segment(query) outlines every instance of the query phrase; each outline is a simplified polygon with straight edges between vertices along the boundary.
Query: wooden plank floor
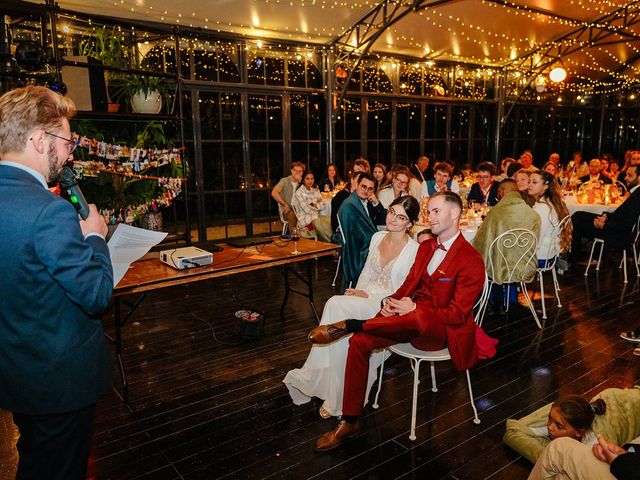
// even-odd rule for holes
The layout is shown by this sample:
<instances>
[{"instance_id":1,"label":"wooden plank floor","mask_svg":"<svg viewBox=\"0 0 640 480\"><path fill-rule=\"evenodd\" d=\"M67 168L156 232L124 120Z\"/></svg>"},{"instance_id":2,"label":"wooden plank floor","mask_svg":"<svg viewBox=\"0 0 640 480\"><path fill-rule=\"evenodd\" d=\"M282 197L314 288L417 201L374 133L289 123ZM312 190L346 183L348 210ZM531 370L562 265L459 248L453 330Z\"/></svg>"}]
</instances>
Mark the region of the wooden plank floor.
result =
<instances>
[{"instance_id":1,"label":"wooden plank floor","mask_svg":"<svg viewBox=\"0 0 640 480\"><path fill-rule=\"evenodd\" d=\"M409 441L412 375L407 361L394 356L387 362L379 410L366 409L363 434L340 449L326 454L313 454L312 447L315 438L333 426L333 422L320 419L317 413L319 402L294 407L281 381L288 370L301 366L310 350L305 335L316 324L305 298L291 297L283 323L279 318L279 306L284 290L278 268L152 292L124 331L127 368L131 384L131 408L125 408L113 391L99 402L89 474L94 479L332 478L526 479L530 465L501 444L505 419L524 415L564 393L577 393L589 396L605 388L630 386L640 382L640 359L632 355L633 345L618 339L618 331L638 326L638 281L634 275L625 287L616 265L610 261L598 274L585 279L579 267L560 278L564 308L557 310L551 298L547 301L549 316L540 332L526 310L516 305L506 317L488 317L483 327L500 341L497 357L473 369L472 381L482 424L474 425L464 376L456 373L447 361L437 366L439 392L432 393L426 367L419 397L417 441ZM254 342L235 344L233 311L249 304L267 310L267 325L263 336ZM0 479L13 478L17 457L14 447L16 434L7 412L0 412ZM335 265L330 259L316 261L316 295L319 308L333 292L330 285ZM108 331L113 331L111 315L104 320Z\"/></svg>"}]
</instances>

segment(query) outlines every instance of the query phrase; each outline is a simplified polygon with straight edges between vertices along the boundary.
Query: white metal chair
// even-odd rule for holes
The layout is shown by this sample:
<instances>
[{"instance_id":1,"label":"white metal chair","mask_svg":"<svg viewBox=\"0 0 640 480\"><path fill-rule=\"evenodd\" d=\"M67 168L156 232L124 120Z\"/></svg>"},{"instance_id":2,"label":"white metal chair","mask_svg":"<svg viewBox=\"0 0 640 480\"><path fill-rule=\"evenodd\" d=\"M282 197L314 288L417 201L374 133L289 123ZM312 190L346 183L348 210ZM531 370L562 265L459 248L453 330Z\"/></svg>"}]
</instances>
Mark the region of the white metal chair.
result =
<instances>
[{"instance_id":1,"label":"white metal chair","mask_svg":"<svg viewBox=\"0 0 640 480\"><path fill-rule=\"evenodd\" d=\"M432 383L432 392L438 392L435 374L435 362L451 360L451 358L448 348L437 351L427 351L419 350L409 343L403 343L390 346L387 350L409 359L414 374L413 385L412 412L411 427L409 438L413 442L416 438L415 432L417 411L417 404L420 364L425 361L430 362L431 377ZM477 309L474 318L475 323L480 326L482 321L481 313L488 299L489 287L489 283L488 278L485 273L485 280L483 290L473 309ZM476 424L481 424L475 404L470 378L469 370L465 370L470 401L474 414L474 418L473 422ZM378 401L381 389L384 370L385 356L383 356L383 360L379 371L378 386L373 406L376 410L379 406Z\"/></svg>"},{"instance_id":2,"label":"white metal chair","mask_svg":"<svg viewBox=\"0 0 640 480\"><path fill-rule=\"evenodd\" d=\"M640 252L637 251L637 244L640 237L640 215L632 228L633 238L634 238L631 246L633 255L633 259L636 269L638 278L640 275ZM596 266L596 271L599 271L603 252L605 245L605 240L601 238L596 237L593 242L584 276L588 276L588 272L592 261L595 248L597 244L600 245L598 260ZM623 248L623 258L618 268L623 268L624 278L624 283L628 283L627 270L627 248Z\"/></svg>"},{"instance_id":3,"label":"white metal chair","mask_svg":"<svg viewBox=\"0 0 640 480\"><path fill-rule=\"evenodd\" d=\"M542 328L536 312L526 287L526 281L524 277L527 267L531 262L535 262L537 245L537 236L530 230L523 228L514 228L506 231L494 239L490 245L488 262L486 266L489 279L489 296L494 283L496 268L506 268L507 277L502 284L508 284L506 295L506 309L508 312L509 304L510 284L516 283L520 285L527 304L538 327ZM517 258L511 265L507 259L506 254L509 250L512 257L515 249ZM483 316L486 309L486 302L482 314Z\"/></svg>"},{"instance_id":4,"label":"white metal chair","mask_svg":"<svg viewBox=\"0 0 640 480\"><path fill-rule=\"evenodd\" d=\"M545 256L542 257L547 261L543 267L538 267L537 272L540 285L540 291L542 307L542 318L547 319L544 291L544 279L543 274L551 270L553 279L556 298L557 300L557 307L561 308L562 306L559 294L560 289L557 277L556 266L558 257L556 254L557 252L553 244L550 244ZM567 215L556 225L551 234L552 239L559 239L565 227L571 220L570 215Z\"/></svg>"},{"instance_id":5,"label":"white metal chair","mask_svg":"<svg viewBox=\"0 0 640 480\"><path fill-rule=\"evenodd\" d=\"M280 220L283 226L281 235L283 236L287 235L289 229L288 226L288 222L285 218L283 212L282 207L279 203L278 206L278 211Z\"/></svg>"},{"instance_id":6,"label":"white metal chair","mask_svg":"<svg viewBox=\"0 0 640 480\"><path fill-rule=\"evenodd\" d=\"M333 279L332 283L332 287L336 287L336 281L340 270L342 255L342 251L346 246L346 239L344 234L342 228L339 216L337 216L338 224L337 232L338 230L342 239L342 246L338 254L338 260L335 273Z\"/></svg>"}]
</instances>

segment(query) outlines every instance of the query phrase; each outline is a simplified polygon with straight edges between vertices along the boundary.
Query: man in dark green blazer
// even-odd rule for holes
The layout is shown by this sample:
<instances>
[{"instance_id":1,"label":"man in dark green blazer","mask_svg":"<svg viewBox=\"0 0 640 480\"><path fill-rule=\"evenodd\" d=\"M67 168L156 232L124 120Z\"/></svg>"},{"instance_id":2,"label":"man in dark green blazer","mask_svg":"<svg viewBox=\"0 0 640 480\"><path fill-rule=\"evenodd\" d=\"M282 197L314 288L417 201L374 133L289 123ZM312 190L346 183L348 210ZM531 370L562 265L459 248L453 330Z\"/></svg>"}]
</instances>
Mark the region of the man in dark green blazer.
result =
<instances>
[{"instance_id":1,"label":"man in dark green blazer","mask_svg":"<svg viewBox=\"0 0 640 480\"><path fill-rule=\"evenodd\" d=\"M368 206L369 200L376 187L376 182L370 174L362 173L355 190L342 204L338 212L339 224L345 239L345 244L342 251L342 264L343 278L341 292L343 292L348 288L355 287L368 255L370 240L377 229L369 214Z\"/></svg>"},{"instance_id":2,"label":"man in dark green blazer","mask_svg":"<svg viewBox=\"0 0 640 480\"><path fill-rule=\"evenodd\" d=\"M17 448L20 456L17 475L19 479L85 479L96 400L110 387L112 378L112 361L106 347L100 316L109 304L113 288L113 273L108 249L104 238L107 232L104 221L93 204L86 220L80 221L73 205L47 190L47 183L56 179L75 146L68 120L76 112L72 101L44 87L28 87L8 92L0 98L0 264L4 267L0 279L0 407L11 412L20 433Z\"/></svg>"}]
</instances>

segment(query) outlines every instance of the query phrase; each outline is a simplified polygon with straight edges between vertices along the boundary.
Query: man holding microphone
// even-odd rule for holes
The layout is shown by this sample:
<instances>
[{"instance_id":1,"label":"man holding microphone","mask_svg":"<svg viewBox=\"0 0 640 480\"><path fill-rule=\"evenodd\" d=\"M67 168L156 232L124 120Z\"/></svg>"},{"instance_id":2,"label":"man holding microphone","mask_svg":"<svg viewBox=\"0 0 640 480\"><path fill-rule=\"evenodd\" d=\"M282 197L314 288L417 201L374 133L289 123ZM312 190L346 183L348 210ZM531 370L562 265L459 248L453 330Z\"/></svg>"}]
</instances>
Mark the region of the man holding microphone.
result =
<instances>
[{"instance_id":1,"label":"man holding microphone","mask_svg":"<svg viewBox=\"0 0 640 480\"><path fill-rule=\"evenodd\" d=\"M85 479L96 400L111 387L112 361L105 343L100 317L110 302L113 286L112 266L105 238L108 228L94 205L90 206L88 218L80 221L73 205L48 191L47 183L56 179L75 146L71 136L69 120L76 112L72 101L46 88L32 86L11 91L0 97L0 264L4 267L0 279L0 407L11 412L20 433L17 448L20 456L17 474L18 479Z\"/></svg>"}]
</instances>

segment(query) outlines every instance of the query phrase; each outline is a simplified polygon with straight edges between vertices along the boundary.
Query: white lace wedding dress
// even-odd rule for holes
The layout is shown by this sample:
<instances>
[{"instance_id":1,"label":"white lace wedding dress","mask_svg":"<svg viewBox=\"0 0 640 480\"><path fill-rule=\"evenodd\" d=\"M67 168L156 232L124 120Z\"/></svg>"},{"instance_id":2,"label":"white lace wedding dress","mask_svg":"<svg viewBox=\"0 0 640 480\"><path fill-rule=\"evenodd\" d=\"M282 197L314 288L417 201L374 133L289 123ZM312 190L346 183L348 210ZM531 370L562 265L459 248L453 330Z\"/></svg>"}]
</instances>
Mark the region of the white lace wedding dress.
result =
<instances>
[{"instance_id":1,"label":"white lace wedding dress","mask_svg":"<svg viewBox=\"0 0 640 480\"><path fill-rule=\"evenodd\" d=\"M397 290L403 283L414 261L419 244L410 238L405 247L397 257L382 267L379 244L388 232L377 232L372 238L367 259L356 288L367 292L368 298L354 296L336 295L330 298L324 306L321 322L324 325L347 319L367 320L379 313L381 300ZM350 335L328 345L313 345L303 367L289 371L283 381L289 390L293 402L297 405L309 402L313 396L324 400L324 408L334 416L342 416L342 409L344 374ZM377 375L377 368L381 365L383 352L376 352L371 357L367 387L366 400Z\"/></svg>"}]
</instances>

